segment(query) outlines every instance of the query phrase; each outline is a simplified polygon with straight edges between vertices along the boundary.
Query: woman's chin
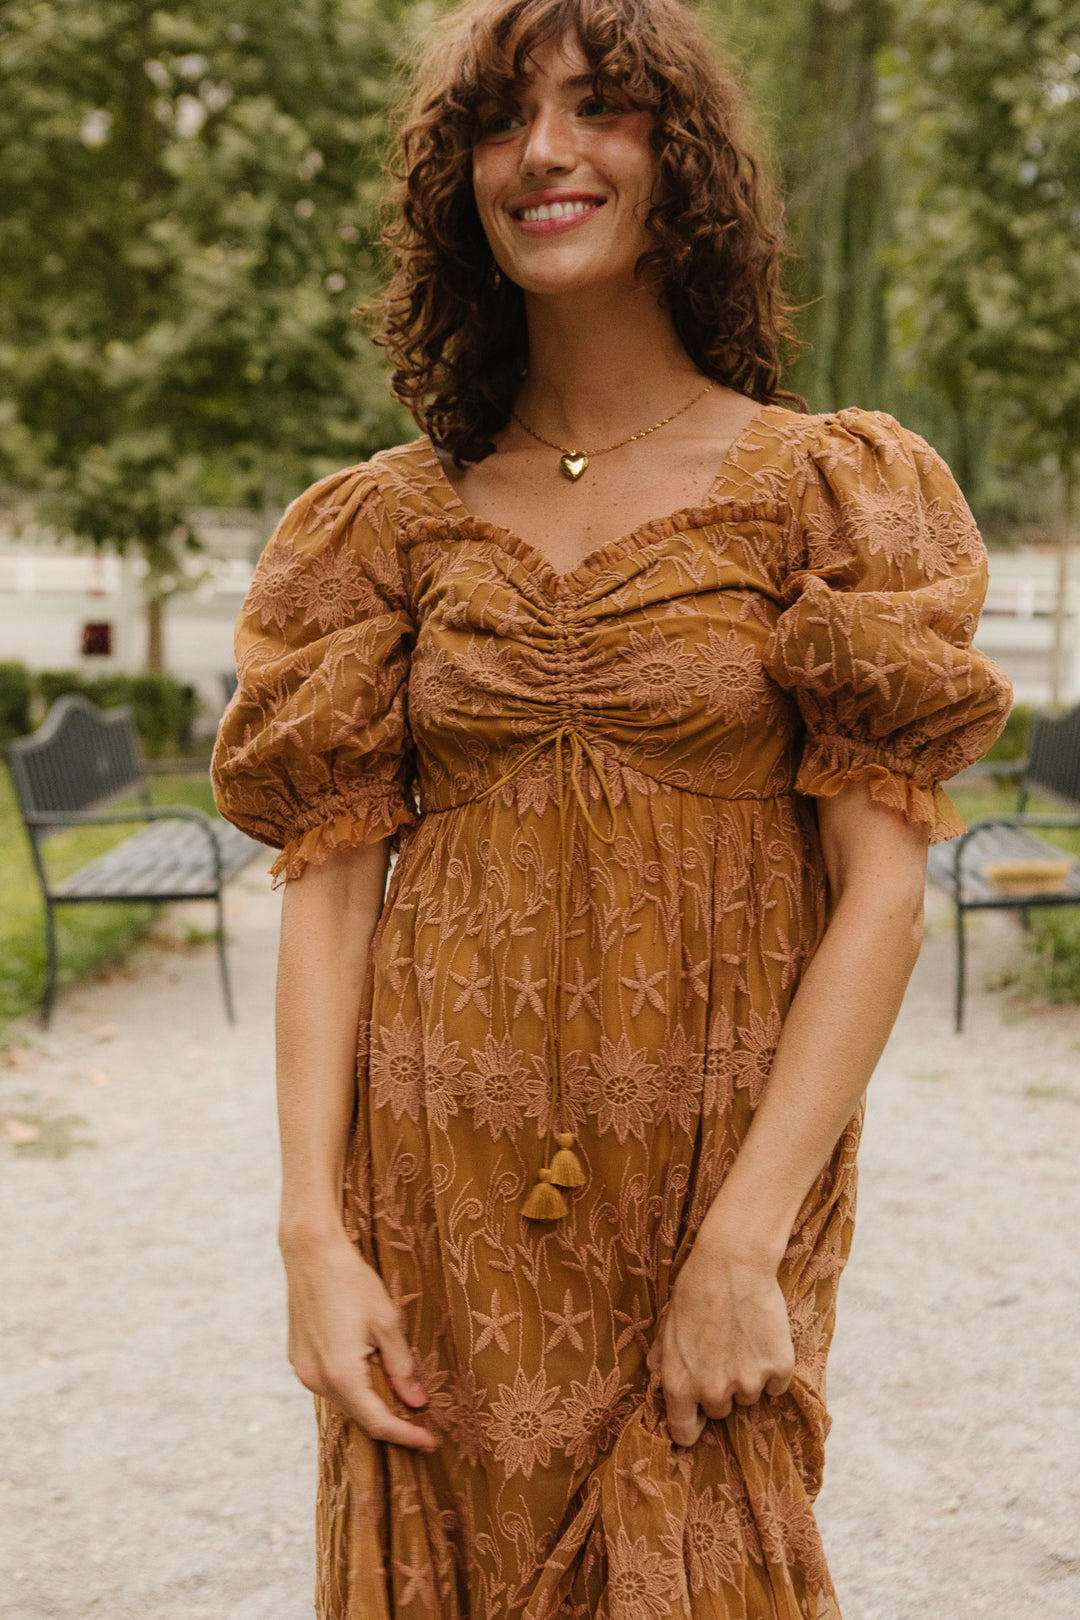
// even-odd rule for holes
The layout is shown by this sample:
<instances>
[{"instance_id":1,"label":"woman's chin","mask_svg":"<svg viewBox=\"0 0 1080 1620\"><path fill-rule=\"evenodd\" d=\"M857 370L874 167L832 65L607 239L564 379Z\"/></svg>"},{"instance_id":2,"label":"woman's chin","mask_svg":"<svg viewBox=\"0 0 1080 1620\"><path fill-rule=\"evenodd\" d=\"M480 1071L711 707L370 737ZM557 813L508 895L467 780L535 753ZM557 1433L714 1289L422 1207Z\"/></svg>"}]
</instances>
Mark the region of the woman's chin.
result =
<instances>
[{"instance_id":1,"label":"woman's chin","mask_svg":"<svg viewBox=\"0 0 1080 1620\"><path fill-rule=\"evenodd\" d=\"M549 299L594 299L600 297L623 297L635 291L632 268L624 273L614 272L610 263L599 265L595 261L587 265L572 265L520 266L504 273L530 297Z\"/></svg>"}]
</instances>

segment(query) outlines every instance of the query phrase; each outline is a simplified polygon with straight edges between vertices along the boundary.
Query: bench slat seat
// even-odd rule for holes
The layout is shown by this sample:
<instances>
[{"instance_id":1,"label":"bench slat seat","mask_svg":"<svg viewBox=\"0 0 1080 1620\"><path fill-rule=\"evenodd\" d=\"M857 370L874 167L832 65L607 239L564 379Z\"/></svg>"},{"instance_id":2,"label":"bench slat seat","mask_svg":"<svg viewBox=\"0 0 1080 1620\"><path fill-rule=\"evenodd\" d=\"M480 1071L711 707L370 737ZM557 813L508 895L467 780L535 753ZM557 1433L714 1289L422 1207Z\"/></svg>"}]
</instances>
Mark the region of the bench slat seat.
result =
<instances>
[{"instance_id":1,"label":"bench slat seat","mask_svg":"<svg viewBox=\"0 0 1080 1620\"><path fill-rule=\"evenodd\" d=\"M960 898L967 909L1012 909L1080 902L1080 862L1066 852L1058 850L1026 828L1012 825L992 824L975 831L963 850L960 866ZM1071 863L1065 886L1053 894L1042 892L1002 891L984 872L989 864L1058 858ZM956 855L959 838L936 845L930 852L928 867L930 878L956 897Z\"/></svg>"},{"instance_id":2,"label":"bench slat seat","mask_svg":"<svg viewBox=\"0 0 1080 1620\"><path fill-rule=\"evenodd\" d=\"M71 902L100 900L141 902L215 898L219 886L207 833L198 825L187 821L159 821L130 837L67 878L52 885L53 897ZM228 883L262 848L231 825L209 825L221 855L221 880Z\"/></svg>"}]
</instances>

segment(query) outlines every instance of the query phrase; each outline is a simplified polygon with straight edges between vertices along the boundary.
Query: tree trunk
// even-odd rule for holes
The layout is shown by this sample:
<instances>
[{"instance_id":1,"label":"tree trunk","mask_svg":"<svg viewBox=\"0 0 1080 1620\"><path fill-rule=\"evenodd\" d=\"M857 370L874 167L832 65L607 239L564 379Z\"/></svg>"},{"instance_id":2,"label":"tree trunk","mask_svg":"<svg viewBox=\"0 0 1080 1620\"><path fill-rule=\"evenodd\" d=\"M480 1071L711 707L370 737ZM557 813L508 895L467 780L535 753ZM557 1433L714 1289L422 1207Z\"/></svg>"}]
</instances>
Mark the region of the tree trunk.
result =
<instances>
[{"instance_id":1,"label":"tree trunk","mask_svg":"<svg viewBox=\"0 0 1080 1620\"><path fill-rule=\"evenodd\" d=\"M1056 707L1067 701L1068 665L1071 649L1067 635L1069 582L1075 474L1072 464L1067 464L1061 476L1061 509L1057 548L1057 573L1053 625L1053 638L1051 680L1051 702Z\"/></svg>"},{"instance_id":2,"label":"tree trunk","mask_svg":"<svg viewBox=\"0 0 1080 1620\"><path fill-rule=\"evenodd\" d=\"M146 612L147 634L145 665L148 673L160 674L165 672L164 649L164 599L155 591L146 597Z\"/></svg>"},{"instance_id":3,"label":"tree trunk","mask_svg":"<svg viewBox=\"0 0 1080 1620\"><path fill-rule=\"evenodd\" d=\"M808 396L812 409L834 409L848 405L887 408L890 400L882 254L892 202L890 180L882 152L878 116L878 56L889 35L890 13L886 0L862 0L859 5L842 9L823 0L810 5L798 80L790 85L793 113L785 164L791 194L789 212L797 254L792 292L803 308L798 327L811 348L793 370L788 385Z\"/></svg>"}]
</instances>

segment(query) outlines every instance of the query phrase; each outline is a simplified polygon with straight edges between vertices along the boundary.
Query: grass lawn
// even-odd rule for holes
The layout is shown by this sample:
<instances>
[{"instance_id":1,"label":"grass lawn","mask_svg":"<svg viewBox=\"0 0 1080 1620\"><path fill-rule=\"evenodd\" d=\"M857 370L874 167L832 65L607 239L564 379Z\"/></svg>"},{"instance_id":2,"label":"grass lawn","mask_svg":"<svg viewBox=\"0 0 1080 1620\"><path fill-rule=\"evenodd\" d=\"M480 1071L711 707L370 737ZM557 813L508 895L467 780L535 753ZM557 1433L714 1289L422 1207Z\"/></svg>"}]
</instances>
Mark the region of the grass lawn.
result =
<instances>
[{"instance_id":1,"label":"grass lawn","mask_svg":"<svg viewBox=\"0 0 1080 1620\"><path fill-rule=\"evenodd\" d=\"M7 767L0 767L0 877L4 898L0 911L0 1038L9 1021L39 1007L44 983L45 951L43 906L27 837L20 819ZM147 932L159 906L77 905L57 909L61 987L121 959L132 943ZM131 834L132 827L76 828L59 834L44 846L51 875L63 877ZM210 784L206 775L151 777L152 797L157 804L178 803L214 812Z\"/></svg>"}]
</instances>

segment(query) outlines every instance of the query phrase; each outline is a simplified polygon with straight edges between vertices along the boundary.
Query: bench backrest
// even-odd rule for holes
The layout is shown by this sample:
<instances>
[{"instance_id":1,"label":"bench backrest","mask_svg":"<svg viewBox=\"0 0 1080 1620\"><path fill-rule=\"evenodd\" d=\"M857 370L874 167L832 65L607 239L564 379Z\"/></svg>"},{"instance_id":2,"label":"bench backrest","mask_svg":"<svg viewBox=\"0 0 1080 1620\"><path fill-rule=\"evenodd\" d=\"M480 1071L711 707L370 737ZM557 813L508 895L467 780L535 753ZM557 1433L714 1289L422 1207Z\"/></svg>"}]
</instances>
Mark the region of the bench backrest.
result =
<instances>
[{"instance_id":1,"label":"bench backrest","mask_svg":"<svg viewBox=\"0 0 1080 1620\"><path fill-rule=\"evenodd\" d=\"M1080 802L1080 705L1062 716L1038 712L1033 715L1027 763L1024 775L1024 789L1043 789L1074 804Z\"/></svg>"},{"instance_id":2,"label":"bench backrest","mask_svg":"<svg viewBox=\"0 0 1080 1620\"><path fill-rule=\"evenodd\" d=\"M146 787L137 736L129 711L125 707L102 712L81 695L62 696L52 707L42 727L31 736L12 743L8 750L8 762L23 814L31 828L34 813L80 812Z\"/></svg>"}]
</instances>

